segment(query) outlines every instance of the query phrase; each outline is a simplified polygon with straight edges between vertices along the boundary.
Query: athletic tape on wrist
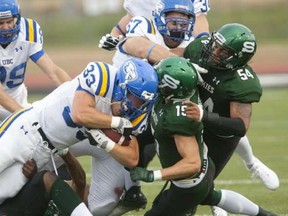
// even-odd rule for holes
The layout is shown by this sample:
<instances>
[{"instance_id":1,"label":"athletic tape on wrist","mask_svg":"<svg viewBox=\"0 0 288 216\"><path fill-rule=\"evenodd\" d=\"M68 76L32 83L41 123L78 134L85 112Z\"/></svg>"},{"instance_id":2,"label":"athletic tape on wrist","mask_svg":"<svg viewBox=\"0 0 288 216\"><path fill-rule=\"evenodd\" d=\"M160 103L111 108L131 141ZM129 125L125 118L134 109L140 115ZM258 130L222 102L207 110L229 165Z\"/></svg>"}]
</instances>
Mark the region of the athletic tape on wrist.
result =
<instances>
[{"instance_id":1,"label":"athletic tape on wrist","mask_svg":"<svg viewBox=\"0 0 288 216\"><path fill-rule=\"evenodd\" d=\"M154 180L154 181L161 180L162 180L162 175L161 170L155 170L154 172L153 170Z\"/></svg>"},{"instance_id":2,"label":"athletic tape on wrist","mask_svg":"<svg viewBox=\"0 0 288 216\"><path fill-rule=\"evenodd\" d=\"M111 127L112 128L118 128L120 124L121 118L117 116L115 117L116 116L112 116Z\"/></svg>"},{"instance_id":3,"label":"athletic tape on wrist","mask_svg":"<svg viewBox=\"0 0 288 216\"><path fill-rule=\"evenodd\" d=\"M109 140L105 148L103 149L108 153L113 149L116 144L116 143L111 140L110 142Z\"/></svg>"}]
</instances>

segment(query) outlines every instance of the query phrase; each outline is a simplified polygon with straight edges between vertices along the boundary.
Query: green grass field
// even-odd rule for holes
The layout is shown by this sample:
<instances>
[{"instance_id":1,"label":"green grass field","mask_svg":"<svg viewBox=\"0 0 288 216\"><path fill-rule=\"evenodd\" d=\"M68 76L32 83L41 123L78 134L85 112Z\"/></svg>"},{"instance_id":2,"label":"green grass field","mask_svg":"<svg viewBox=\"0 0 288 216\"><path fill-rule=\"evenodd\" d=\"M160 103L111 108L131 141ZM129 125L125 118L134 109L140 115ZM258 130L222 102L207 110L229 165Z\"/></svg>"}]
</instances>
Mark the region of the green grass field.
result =
<instances>
[{"instance_id":1,"label":"green grass field","mask_svg":"<svg viewBox=\"0 0 288 216\"><path fill-rule=\"evenodd\" d=\"M263 207L281 215L288 215L288 170L287 166L288 162L288 113L287 115L288 105L287 101L288 95L288 88L268 88L263 90L263 95L260 103L254 105L253 116L248 135L253 147L254 154L277 173L280 179L280 188L275 191L270 191L263 186L258 180L252 180L249 173L244 166L242 160L235 154L227 166L216 181L216 187L223 189L230 189L240 193ZM150 208L153 200L162 187L162 182L154 183L143 183L143 191L148 199L148 205L146 209ZM89 157L82 157L78 159L80 160L87 173L88 178L90 178ZM197 212L198 215L211 215L210 209L205 206L200 206ZM160 165L156 157L149 167L150 169L158 169ZM125 214L131 216L138 216L143 215L145 211L141 210Z\"/></svg>"}]
</instances>

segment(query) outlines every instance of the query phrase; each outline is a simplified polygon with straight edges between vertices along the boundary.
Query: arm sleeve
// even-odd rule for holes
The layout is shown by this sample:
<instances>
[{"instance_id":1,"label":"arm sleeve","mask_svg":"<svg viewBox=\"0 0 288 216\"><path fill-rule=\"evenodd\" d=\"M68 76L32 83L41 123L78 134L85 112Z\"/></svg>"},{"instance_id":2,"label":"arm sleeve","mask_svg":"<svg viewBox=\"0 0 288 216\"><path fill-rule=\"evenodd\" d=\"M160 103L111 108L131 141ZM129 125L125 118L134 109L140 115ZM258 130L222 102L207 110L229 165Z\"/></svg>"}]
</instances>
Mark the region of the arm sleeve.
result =
<instances>
[{"instance_id":1,"label":"arm sleeve","mask_svg":"<svg viewBox=\"0 0 288 216\"><path fill-rule=\"evenodd\" d=\"M244 122L239 118L232 118L222 117L217 113L207 112L209 111L204 110L203 117L202 121L205 127L217 134L220 135L227 136L231 136L231 135L243 137L246 133L246 130Z\"/></svg>"}]
</instances>

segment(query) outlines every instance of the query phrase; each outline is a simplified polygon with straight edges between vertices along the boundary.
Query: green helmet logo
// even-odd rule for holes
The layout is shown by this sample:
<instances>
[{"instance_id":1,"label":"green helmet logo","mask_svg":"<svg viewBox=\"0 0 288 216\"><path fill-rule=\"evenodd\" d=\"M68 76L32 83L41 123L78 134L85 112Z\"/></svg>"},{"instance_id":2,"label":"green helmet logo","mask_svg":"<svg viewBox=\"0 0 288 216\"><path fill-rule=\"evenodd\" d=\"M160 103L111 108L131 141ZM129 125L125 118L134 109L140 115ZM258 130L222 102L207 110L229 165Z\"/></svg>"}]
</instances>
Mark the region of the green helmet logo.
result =
<instances>
[{"instance_id":1,"label":"green helmet logo","mask_svg":"<svg viewBox=\"0 0 288 216\"><path fill-rule=\"evenodd\" d=\"M192 97L195 92L198 81L198 76L196 70L192 64L188 60L181 57L170 57L160 61L155 67L158 74L159 82L159 87L158 85L160 95L164 97L169 100L183 100Z\"/></svg>"},{"instance_id":2,"label":"green helmet logo","mask_svg":"<svg viewBox=\"0 0 288 216\"><path fill-rule=\"evenodd\" d=\"M245 26L241 24L235 23L230 23L232 24L227 24L221 27L217 32L213 32L210 38L209 43L203 46L201 61L203 66L219 69L233 69L245 66L251 59L254 55L256 51L257 46L255 37L251 30Z\"/></svg>"}]
</instances>

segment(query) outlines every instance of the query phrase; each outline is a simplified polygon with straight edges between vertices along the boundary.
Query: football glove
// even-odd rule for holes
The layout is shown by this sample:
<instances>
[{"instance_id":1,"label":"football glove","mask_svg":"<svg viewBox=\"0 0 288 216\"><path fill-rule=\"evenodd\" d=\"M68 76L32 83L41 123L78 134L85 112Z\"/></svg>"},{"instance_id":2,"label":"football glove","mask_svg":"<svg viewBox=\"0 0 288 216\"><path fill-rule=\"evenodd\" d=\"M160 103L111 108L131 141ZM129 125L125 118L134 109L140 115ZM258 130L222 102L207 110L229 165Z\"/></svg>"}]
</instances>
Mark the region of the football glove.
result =
<instances>
[{"instance_id":1,"label":"football glove","mask_svg":"<svg viewBox=\"0 0 288 216\"><path fill-rule=\"evenodd\" d=\"M101 38L99 44L99 48L101 48L105 49L109 51L111 51L115 50L117 45L118 45L118 43L124 39L124 36L122 35L117 36L119 37L114 37L109 34L107 34Z\"/></svg>"},{"instance_id":2,"label":"football glove","mask_svg":"<svg viewBox=\"0 0 288 216\"><path fill-rule=\"evenodd\" d=\"M130 176L133 181L140 180L146 182L153 182L154 180L154 175L153 171L150 171L140 167L137 167L131 170L130 171Z\"/></svg>"},{"instance_id":3,"label":"football glove","mask_svg":"<svg viewBox=\"0 0 288 216\"><path fill-rule=\"evenodd\" d=\"M107 152L110 152L114 147L116 143L106 136L101 130L95 129L91 129L86 131L89 141L91 145L97 146L103 149Z\"/></svg>"},{"instance_id":4,"label":"football glove","mask_svg":"<svg viewBox=\"0 0 288 216\"><path fill-rule=\"evenodd\" d=\"M130 137L132 134L133 130L133 126L131 122L127 119L126 118L118 117L113 116L112 118L111 127L112 128L116 129L117 132L123 135L126 139L130 139Z\"/></svg>"}]
</instances>

